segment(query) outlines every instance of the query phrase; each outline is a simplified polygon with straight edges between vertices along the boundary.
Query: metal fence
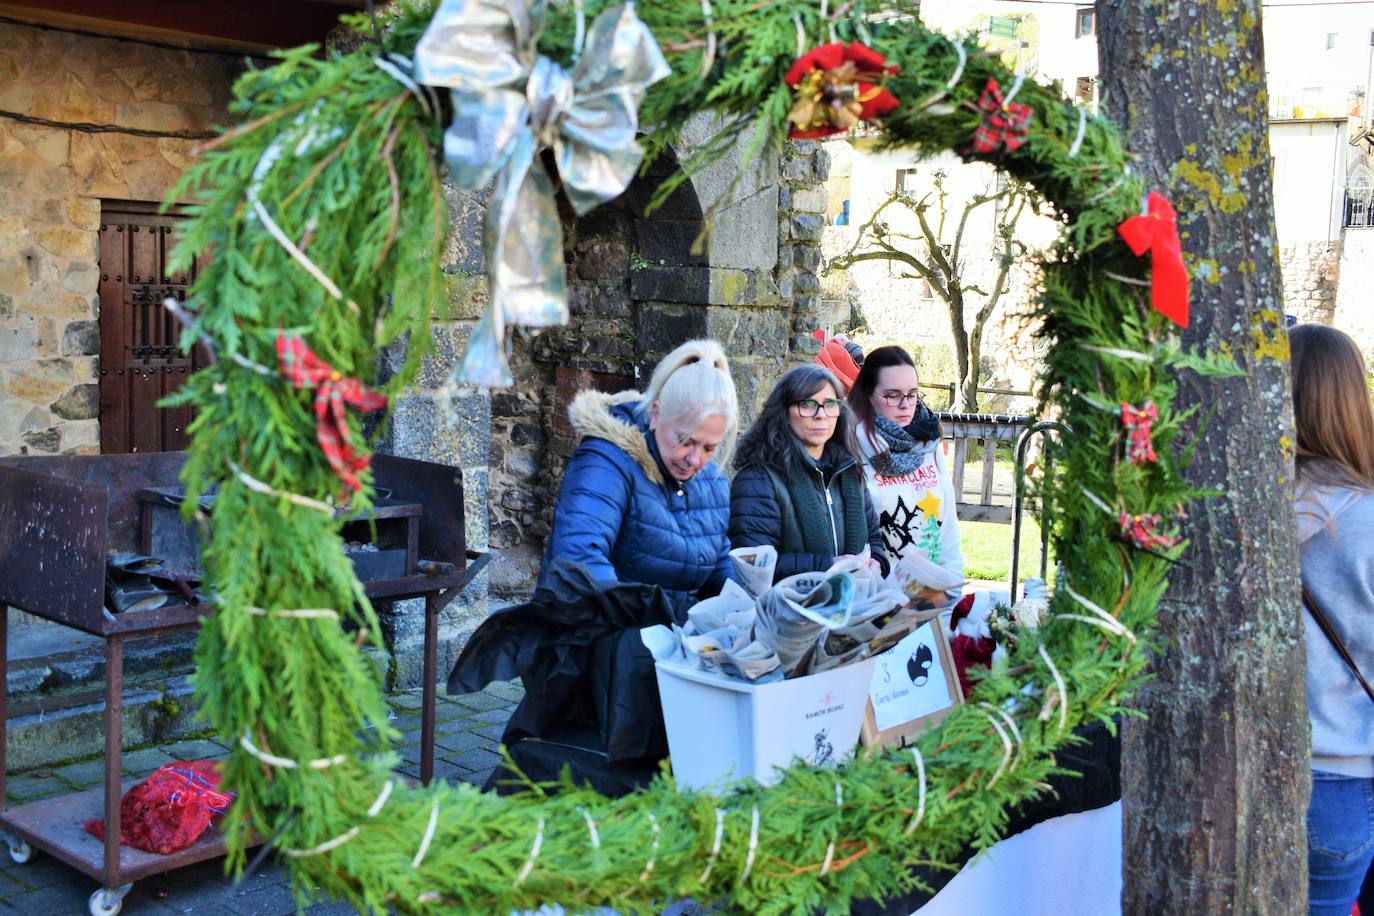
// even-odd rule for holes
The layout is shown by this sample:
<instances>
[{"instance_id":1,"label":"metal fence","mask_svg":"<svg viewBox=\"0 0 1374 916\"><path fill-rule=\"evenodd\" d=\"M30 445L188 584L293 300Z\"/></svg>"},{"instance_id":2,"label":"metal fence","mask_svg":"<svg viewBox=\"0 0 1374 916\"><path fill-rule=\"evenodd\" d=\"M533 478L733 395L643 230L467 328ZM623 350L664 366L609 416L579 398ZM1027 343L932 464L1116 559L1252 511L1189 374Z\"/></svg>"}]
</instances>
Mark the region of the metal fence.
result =
<instances>
[{"instance_id":1,"label":"metal fence","mask_svg":"<svg viewBox=\"0 0 1374 916\"><path fill-rule=\"evenodd\" d=\"M1374 228L1374 185L1355 185L1346 187L1344 192L1343 215L1342 224L1343 228Z\"/></svg>"},{"instance_id":2,"label":"metal fence","mask_svg":"<svg viewBox=\"0 0 1374 916\"><path fill-rule=\"evenodd\" d=\"M932 409L943 410L949 410L954 400L958 387L956 382L920 382L919 386L924 389L943 392L945 396L942 404L931 404ZM979 404L981 408L984 402L983 395L991 395L997 398L1024 398L1029 399L1033 397L1033 391L979 386L976 391L979 398Z\"/></svg>"}]
</instances>

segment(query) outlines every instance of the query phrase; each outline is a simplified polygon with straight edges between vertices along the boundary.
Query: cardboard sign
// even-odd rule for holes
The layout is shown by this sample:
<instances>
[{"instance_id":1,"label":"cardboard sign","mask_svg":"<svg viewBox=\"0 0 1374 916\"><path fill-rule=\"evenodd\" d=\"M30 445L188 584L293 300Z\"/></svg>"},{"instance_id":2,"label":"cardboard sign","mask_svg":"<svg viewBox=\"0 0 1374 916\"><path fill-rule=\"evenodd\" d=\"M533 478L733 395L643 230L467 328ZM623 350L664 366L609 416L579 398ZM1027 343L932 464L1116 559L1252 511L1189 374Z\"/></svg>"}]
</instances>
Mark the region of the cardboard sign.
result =
<instances>
[{"instance_id":1,"label":"cardboard sign","mask_svg":"<svg viewBox=\"0 0 1374 916\"><path fill-rule=\"evenodd\" d=\"M876 658L861 736L865 746L902 746L912 737L937 723L963 700L945 630L944 617L937 617L920 625L893 647Z\"/></svg>"}]
</instances>

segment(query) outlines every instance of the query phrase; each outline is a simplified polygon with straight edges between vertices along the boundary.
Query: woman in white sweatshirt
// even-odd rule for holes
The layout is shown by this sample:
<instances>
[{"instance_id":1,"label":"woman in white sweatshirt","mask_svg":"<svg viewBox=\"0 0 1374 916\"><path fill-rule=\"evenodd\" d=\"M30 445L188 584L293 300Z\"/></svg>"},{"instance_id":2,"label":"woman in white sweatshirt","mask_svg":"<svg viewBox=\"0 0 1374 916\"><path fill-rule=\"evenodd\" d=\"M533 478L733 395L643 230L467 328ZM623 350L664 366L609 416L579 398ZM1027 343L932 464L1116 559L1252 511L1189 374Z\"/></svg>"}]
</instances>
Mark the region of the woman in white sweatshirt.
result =
<instances>
[{"instance_id":1,"label":"woman in white sweatshirt","mask_svg":"<svg viewBox=\"0 0 1374 916\"><path fill-rule=\"evenodd\" d=\"M849 394L849 404L856 418L858 439L870 498L878 512L881 532L892 563L915 554L963 578L963 564L953 483L940 451L940 421L919 397L917 372L911 356L901 347L885 346L869 352ZM938 606L958 599L961 588L945 593L932 591L925 598Z\"/></svg>"},{"instance_id":2,"label":"woman in white sweatshirt","mask_svg":"<svg viewBox=\"0 0 1374 916\"><path fill-rule=\"evenodd\" d=\"M1297 445L1297 484L1296 503L1301 580L1308 609L1299 611L1304 621L1307 657L1307 698L1311 727L1312 796L1307 815L1309 854L1309 904L1311 916L1348 916L1374 854L1374 700L1359 679L1374 679L1374 510L1374 420L1364 361L1356 344L1346 334L1324 325L1304 324L1291 330L1292 378ZM1330 634L1318 623L1318 614L1326 620ZM1337 643L1350 655L1347 663Z\"/></svg>"}]
</instances>

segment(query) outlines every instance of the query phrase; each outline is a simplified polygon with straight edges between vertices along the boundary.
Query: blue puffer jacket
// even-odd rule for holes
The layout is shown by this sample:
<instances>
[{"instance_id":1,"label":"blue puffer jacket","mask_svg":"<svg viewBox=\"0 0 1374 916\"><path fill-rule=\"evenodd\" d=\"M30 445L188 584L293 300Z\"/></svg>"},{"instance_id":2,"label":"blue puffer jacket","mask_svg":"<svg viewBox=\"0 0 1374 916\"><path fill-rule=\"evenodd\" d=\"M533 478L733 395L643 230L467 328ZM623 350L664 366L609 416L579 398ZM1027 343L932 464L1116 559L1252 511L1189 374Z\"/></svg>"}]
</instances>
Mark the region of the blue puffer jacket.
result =
<instances>
[{"instance_id":1,"label":"blue puffer jacket","mask_svg":"<svg viewBox=\"0 0 1374 916\"><path fill-rule=\"evenodd\" d=\"M586 565L597 579L661 585L681 618L696 600L716 594L728 578L733 578L728 553L729 483L715 463L709 463L686 483L678 484L662 467L651 431L633 415L640 396L635 391L612 395L587 390L576 397L568 412L572 425L582 438L562 481L546 558L556 556Z\"/></svg>"}]
</instances>

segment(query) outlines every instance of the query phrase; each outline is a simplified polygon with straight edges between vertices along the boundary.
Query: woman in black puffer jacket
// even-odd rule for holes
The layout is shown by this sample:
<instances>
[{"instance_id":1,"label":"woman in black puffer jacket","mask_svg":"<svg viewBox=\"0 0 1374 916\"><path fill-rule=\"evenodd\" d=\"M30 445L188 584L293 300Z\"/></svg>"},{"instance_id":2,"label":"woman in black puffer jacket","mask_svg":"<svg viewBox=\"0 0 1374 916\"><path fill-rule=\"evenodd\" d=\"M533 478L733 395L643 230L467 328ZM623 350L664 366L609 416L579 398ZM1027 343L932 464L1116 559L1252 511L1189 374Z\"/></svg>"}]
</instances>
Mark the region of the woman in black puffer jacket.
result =
<instances>
[{"instance_id":1,"label":"woman in black puffer jacket","mask_svg":"<svg viewBox=\"0 0 1374 916\"><path fill-rule=\"evenodd\" d=\"M732 547L772 545L779 551L775 580L803 572L824 571L840 556L856 554L869 547L873 562L885 576L889 569L875 511L869 502L857 454L853 421L843 397L841 383L824 367L809 365L792 368L778 381L753 425L740 441L734 466L739 470L732 484L729 538Z\"/></svg>"}]
</instances>

